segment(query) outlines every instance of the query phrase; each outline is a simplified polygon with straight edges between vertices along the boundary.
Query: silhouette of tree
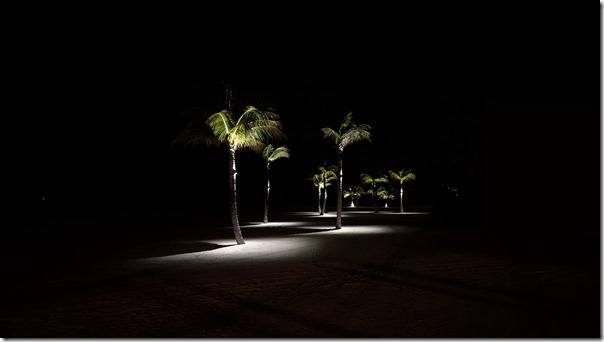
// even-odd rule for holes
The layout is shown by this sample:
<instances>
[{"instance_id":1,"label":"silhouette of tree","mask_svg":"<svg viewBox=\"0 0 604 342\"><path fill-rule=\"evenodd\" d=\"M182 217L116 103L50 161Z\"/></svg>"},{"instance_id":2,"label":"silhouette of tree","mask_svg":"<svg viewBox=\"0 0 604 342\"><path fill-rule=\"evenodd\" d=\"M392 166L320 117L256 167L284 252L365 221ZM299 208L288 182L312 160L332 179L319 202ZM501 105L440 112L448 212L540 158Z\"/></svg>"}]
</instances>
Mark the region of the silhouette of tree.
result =
<instances>
[{"instance_id":1,"label":"silhouette of tree","mask_svg":"<svg viewBox=\"0 0 604 342\"><path fill-rule=\"evenodd\" d=\"M264 211L263 222L268 224L268 208L270 189L270 164L276 160L282 158L290 158L290 153L289 149L285 146L280 146L275 149L272 144L268 144L264 149L262 153L263 158L266 166L267 180L267 184L265 190L264 207Z\"/></svg>"},{"instance_id":2,"label":"silhouette of tree","mask_svg":"<svg viewBox=\"0 0 604 342\"><path fill-rule=\"evenodd\" d=\"M365 191L361 185L357 184L350 187L346 190L344 190L343 195L344 198L350 197L352 206L358 206L358 200L364 193L365 195ZM355 200L357 201L355 205Z\"/></svg>"},{"instance_id":3,"label":"silhouette of tree","mask_svg":"<svg viewBox=\"0 0 604 342\"><path fill-rule=\"evenodd\" d=\"M367 190L367 194L371 194L375 214L378 210L376 204L376 197L378 196L377 191L377 185L381 183L387 183L388 179L380 173L376 175L372 175L368 173L364 173L360 175L361 181L363 185L369 185L371 189Z\"/></svg>"},{"instance_id":4,"label":"silhouette of tree","mask_svg":"<svg viewBox=\"0 0 604 342\"><path fill-rule=\"evenodd\" d=\"M392 179L399 182L400 184L400 213L404 212L403 201L404 190L403 185L404 182L408 182L416 179L416 175L410 170L408 170L402 169L402 170L395 171L397 172L391 170L388 172L391 179Z\"/></svg>"},{"instance_id":5,"label":"silhouette of tree","mask_svg":"<svg viewBox=\"0 0 604 342\"><path fill-rule=\"evenodd\" d=\"M271 139L281 140L287 138L283 132L279 116L270 110L261 110L253 106L246 105L239 111L234 109L232 89L229 84L225 84L226 91L225 108L208 116L202 121L193 119L186 128L173 139L172 143L182 143L186 145L194 145L201 144L211 146L225 145L228 149L229 159L230 214L237 244L245 244L238 219L236 182L237 178L236 159L236 151L244 149L250 149L260 154L265 146L265 142Z\"/></svg>"},{"instance_id":6,"label":"silhouette of tree","mask_svg":"<svg viewBox=\"0 0 604 342\"><path fill-rule=\"evenodd\" d=\"M327 191L327 187L332 185L333 181L337 180L337 165L332 165L326 168L322 166L318 168L323 190L323 200L322 209L320 215L323 215L326 211Z\"/></svg>"},{"instance_id":7,"label":"silhouette of tree","mask_svg":"<svg viewBox=\"0 0 604 342\"><path fill-rule=\"evenodd\" d=\"M330 140L335 144L337 155L338 164L337 191L337 212L336 225L335 229L342 229L342 224L341 220L342 214L342 180L343 176L342 161L342 155L346 147L353 143L365 140L371 142L370 126L363 124L358 125L352 122L352 111L344 117L338 130L327 127L322 128L323 137Z\"/></svg>"}]
</instances>

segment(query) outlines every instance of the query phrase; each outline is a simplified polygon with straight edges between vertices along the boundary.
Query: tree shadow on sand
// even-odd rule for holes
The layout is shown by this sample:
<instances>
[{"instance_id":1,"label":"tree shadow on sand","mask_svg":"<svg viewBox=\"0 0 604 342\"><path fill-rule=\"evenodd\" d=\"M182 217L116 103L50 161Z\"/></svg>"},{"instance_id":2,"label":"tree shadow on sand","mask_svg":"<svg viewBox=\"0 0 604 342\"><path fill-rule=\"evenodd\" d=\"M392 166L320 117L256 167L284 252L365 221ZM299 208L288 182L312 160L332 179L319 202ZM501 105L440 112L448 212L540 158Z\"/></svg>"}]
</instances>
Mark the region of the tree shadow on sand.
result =
<instances>
[{"instance_id":1,"label":"tree shadow on sand","mask_svg":"<svg viewBox=\"0 0 604 342\"><path fill-rule=\"evenodd\" d=\"M301 235L319 233L323 233L332 230L332 228L310 228L304 227L307 224L300 224L302 227L294 226L284 227L286 226L264 226L261 224L252 224L246 223L246 225L242 225L242 232L244 233L244 237L272 237L294 235Z\"/></svg>"},{"instance_id":2,"label":"tree shadow on sand","mask_svg":"<svg viewBox=\"0 0 604 342\"><path fill-rule=\"evenodd\" d=\"M236 243L228 244L219 244L203 241L188 241L184 242L172 241L154 243L153 245L142 246L142 248L131 249L119 254L123 257L129 259L138 259L156 257L160 257L192 253L215 250L217 249L236 245Z\"/></svg>"}]
</instances>

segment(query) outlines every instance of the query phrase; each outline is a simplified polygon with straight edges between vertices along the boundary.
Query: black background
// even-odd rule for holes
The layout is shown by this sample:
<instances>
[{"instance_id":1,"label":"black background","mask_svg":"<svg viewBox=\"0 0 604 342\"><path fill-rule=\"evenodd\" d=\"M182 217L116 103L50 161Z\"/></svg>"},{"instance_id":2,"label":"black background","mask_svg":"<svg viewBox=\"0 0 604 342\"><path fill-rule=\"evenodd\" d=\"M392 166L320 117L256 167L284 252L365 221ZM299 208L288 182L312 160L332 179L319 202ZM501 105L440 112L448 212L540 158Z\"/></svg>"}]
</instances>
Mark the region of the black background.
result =
<instances>
[{"instance_id":1,"label":"black background","mask_svg":"<svg viewBox=\"0 0 604 342\"><path fill-rule=\"evenodd\" d=\"M457 174L472 165L481 175L473 180L472 210L485 211L492 225L513 224L514 210L542 218L548 212L557 211L556 224L576 223L576 212L584 212L598 223L599 197L599 14L597 6L586 8L509 6L404 8L382 6L349 9L293 6L254 14L201 10L189 17L150 15L144 10L83 10L76 15L60 14L61 9L21 11L7 42L5 72L7 105L4 119L7 212L28 217L50 213L59 217L168 212L201 208L228 209L227 157L225 149L173 145L169 143L188 122L184 110L197 105L219 110L222 99L221 81L230 81L243 98L272 105L281 117L292 157L274 162L272 202L276 208L314 207L316 191L306 178L326 161L335 165L335 150L320 136L321 127L336 127L347 112L353 112L355 122L370 124L374 143L358 143L346 149L344 157L345 187L356 183L361 171L412 168L419 177L409 192L416 203L432 203L443 183L465 182ZM238 154L240 209L253 211L261 207L264 182L262 161L247 150Z\"/></svg>"}]
</instances>

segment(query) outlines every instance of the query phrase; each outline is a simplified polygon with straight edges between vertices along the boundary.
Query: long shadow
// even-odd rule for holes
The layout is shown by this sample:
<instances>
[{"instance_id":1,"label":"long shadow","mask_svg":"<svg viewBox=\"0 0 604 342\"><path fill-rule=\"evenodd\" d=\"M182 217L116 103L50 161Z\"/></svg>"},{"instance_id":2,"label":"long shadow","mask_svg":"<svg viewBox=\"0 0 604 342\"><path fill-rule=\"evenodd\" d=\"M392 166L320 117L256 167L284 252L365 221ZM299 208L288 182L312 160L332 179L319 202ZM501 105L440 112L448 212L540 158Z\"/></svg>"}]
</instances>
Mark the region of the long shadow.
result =
<instances>
[{"instance_id":1,"label":"long shadow","mask_svg":"<svg viewBox=\"0 0 604 342\"><path fill-rule=\"evenodd\" d=\"M342 219L343 227L349 226L368 225L399 225L404 224L425 225L429 225L429 217L427 213L412 214L408 213L401 214L393 212L383 213L376 213L364 211L344 211ZM326 215L320 215L316 213L300 212L281 212L274 215L273 221L296 222L303 223L304 226L310 226L314 227L321 226L335 226L336 221L335 212L332 212Z\"/></svg>"},{"instance_id":2,"label":"long shadow","mask_svg":"<svg viewBox=\"0 0 604 342\"><path fill-rule=\"evenodd\" d=\"M255 226L241 227L244 238L249 237L272 237L277 236L298 235L322 233L332 230L328 228L321 229L317 228L306 228L304 223L302 227L265 227Z\"/></svg>"},{"instance_id":3,"label":"long shadow","mask_svg":"<svg viewBox=\"0 0 604 342\"><path fill-rule=\"evenodd\" d=\"M157 244L150 246L144 246L139 249L129 250L118 253L118 257L129 259L137 259L168 256L175 255L199 252L214 250L235 245L235 243L226 245L217 244L203 241L195 241L186 243L178 242L169 242Z\"/></svg>"}]
</instances>

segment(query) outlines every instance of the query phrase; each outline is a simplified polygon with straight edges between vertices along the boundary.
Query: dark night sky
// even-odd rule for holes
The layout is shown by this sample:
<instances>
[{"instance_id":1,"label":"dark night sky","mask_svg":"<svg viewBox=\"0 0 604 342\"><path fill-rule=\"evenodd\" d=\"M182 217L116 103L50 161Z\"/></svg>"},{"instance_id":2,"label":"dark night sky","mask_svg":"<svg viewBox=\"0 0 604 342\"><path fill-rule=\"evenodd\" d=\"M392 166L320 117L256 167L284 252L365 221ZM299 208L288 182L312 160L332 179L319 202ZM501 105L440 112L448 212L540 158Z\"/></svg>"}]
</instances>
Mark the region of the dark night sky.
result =
<instances>
[{"instance_id":1,"label":"dark night sky","mask_svg":"<svg viewBox=\"0 0 604 342\"><path fill-rule=\"evenodd\" d=\"M383 19L320 21L325 27L283 29L284 17L269 30L256 33L245 30L224 40L225 36L217 30L202 30L192 41L178 36L178 32L149 29L105 30L94 25L80 33L60 25L37 29L15 41L12 89L8 94L16 104L9 130L12 179L9 185L18 200L14 203L25 203L44 194L66 207L94 207L96 211L130 208L152 210L210 203L227 207L226 152L220 149L171 147L168 142L187 124L183 111L192 106L218 106L221 80L230 80L238 90L273 104L282 119L293 158L274 163L274 202L314 205L314 189L304 179L326 160L335 164L335 155L319 133L322 126L336 127L343 116L352 110L356 122L371 125L374 144L361 143L346 150L344 169L352 179L367 168L387 169L410 167L418 172L418 188L429 192L434 183L442 180L443 166L450 159L476 156L482 162L495 154L529 157L524 147L495 145L491 153L484 142L515 137L527 142L538 136L555 139L555 133L541 131L542 124L555 130L568 125L528 117L513 110L494 118L491 114L506 106L557 105L585 108L591 114L598 104L596 44L597 16L592 8L592 22L582 19L585 12L556 9L493 10L484 8L471 12L461 9L418 12L397 17L391 13ZM251 176L263 169L259 159L245 151L239 157L241 200L245 203L261 202L263 180ZM569 124L579 130L600 124L596 118ZM519 123L526 127L522 134L512 133ZM555 140L549 145L558 148L565 145ZM584 143L598 142L597 134ZM585 170L598 164L578 165ZM599 153L595 145L588 152ZM500 169L495 162L490 170Z\"/></svg>"}]
</instances>

